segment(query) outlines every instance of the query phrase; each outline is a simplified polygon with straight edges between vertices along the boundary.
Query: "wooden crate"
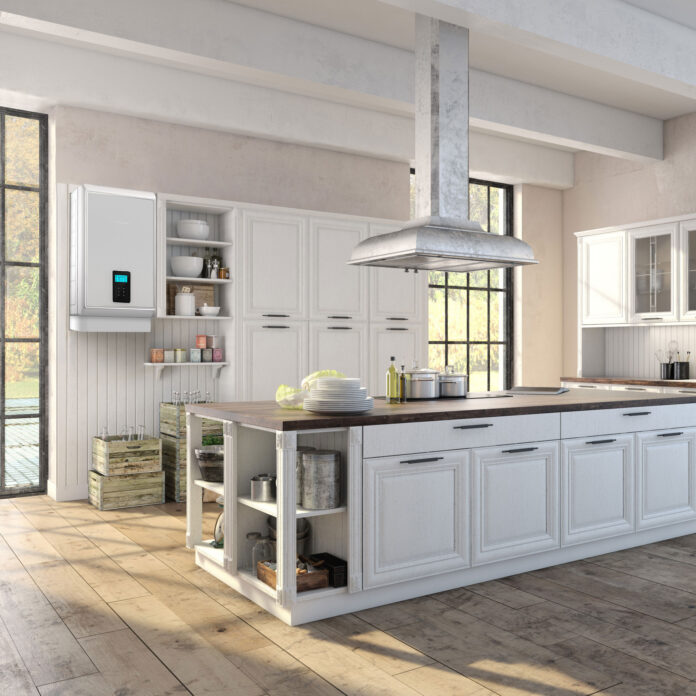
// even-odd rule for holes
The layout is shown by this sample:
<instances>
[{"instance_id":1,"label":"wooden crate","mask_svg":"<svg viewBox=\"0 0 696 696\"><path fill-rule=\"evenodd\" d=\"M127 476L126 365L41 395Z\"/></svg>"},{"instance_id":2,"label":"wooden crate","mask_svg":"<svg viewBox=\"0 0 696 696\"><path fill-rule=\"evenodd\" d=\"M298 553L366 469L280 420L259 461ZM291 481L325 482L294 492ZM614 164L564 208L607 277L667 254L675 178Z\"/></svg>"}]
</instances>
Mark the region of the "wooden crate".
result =
<instances>
[{"instance_id":1,"label":"wooden crate","mask_svg":"<svg viewBox=\"0 0 696 696\"><path fill-rule=\"evenodd\" d=\"M100 510L109 510L164 503L164 471L110 476L105 476L96 471L89 470L89 502Z\"/></svg>"},{"instance_id":2,"label":"wooden crate","mask_svg":"<svg viewBox=\"0 0 696 696\"><path fill-rule=\"evenodd\" d=\"M186 488L187 484L186 475L186 437L177 438L166 434L162 434L162 458L163 468L165 475L165 494L167 500L173 500L176 502L182 502L186 500Z\"/></svg>"},{"instance_id":3,"label":"wooden crate","mask_svg":"<svg viewBox=\"0 0 696 696\"><path fill-rule=\"evenodd\" d=\"M106 476L142 473L161 471L162 467L162 448L160 439L151 437L143 440L124 440L119 436L107 436L106 438L98 437L93 437L92 456L92 469Z\"/></svg>"},{"instance_id":4,"label":"wooden crate","mask_svg":"<svg viewBox=\"0 0 696 696\"><path fill-rule=\"evenodd\" d=\"M329 574L328 570L319 570L312 573L304 573L296 575L296 579L297 593L301 592L328 587L328 580ZM257 578L276 590L276 572L261 562L257 562Z\"/></svg>"},{"instance_id":5,"label":"wooden crate","mask_svg":"<svg viewBox=\"0 0 696 696\"><path fill-rule=\"evenodd\" d=\"M196 284L193 282L176 281L167 283L167 307L166 311L167 315L175 315L175 297L180 287L185 286L190 287L195 299L195 305L196 309L206 304L210 306L217 306L215 300L215 290L213 285L209 284Z\"/></svg>"},{"instance_id":6,"label":"wooden crate","mask_svg":"<svg viewBox=\"0 0 696 696\"><path fill-rule=\"evenodd\" d=\"M160 434L164 435L168 435L175 438L186 438L186 415L185 404L176 405L166 402L161 402L159 414L160 426ZM202 434L204 438L207 436L218 436L222 437L223 433L222 423L218 421L207 419L202 419Z\"/></svg>"}]
</instances>

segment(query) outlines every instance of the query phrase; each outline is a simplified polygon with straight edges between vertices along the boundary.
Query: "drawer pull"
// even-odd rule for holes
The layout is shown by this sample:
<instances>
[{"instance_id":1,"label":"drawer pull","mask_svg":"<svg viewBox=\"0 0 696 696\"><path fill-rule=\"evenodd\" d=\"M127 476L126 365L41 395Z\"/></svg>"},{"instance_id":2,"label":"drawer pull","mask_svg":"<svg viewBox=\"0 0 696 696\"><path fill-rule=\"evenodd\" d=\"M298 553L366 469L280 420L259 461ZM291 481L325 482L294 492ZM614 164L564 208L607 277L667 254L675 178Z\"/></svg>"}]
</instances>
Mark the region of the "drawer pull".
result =
<instances>
[{"instance_id":1,"label":"drawer pull","mask_svg":"<svg viewBox=\"0 0 696 696\"><path fill-rule=\"evenodd\" d=\"M331 315L326 318L331 319L342 319L349 320L353 317L345 315L344 315Z\"/></svg>"},{"instance_id":2,"label":"drawer pull","mask_svg":"<svg viewBox=\"0 0 696 696\"><path fill-rule=\"evenodd\" d=\"M353 328L349 326L328 326L327 328L330 330L350 330Z\"/></svg>"},{"instance_id":3,"label":"drawer pull","mask_svg":"<svg viewBox=\"0 0 696 696\"><path fill-rule=\"evenodd\" d=\"M641 317L641 320L644 321L662 321L663 319L663 317Z\"/></svg>"},{"instance_id":4,"label":"drawer pull","mask_svg":"<svg viewBox=\"0 0 696 696\"><path fill-rule=\"evenodd\" d=\"M652 413L649 411L643 411L645 412L640 412L624 413L623 415L628 417L643 416L649 415Z\"/></svg>"},{"instance_id":5,"label":"drawer pull","mask_svg":"<svg viewBox=\"0 0 696 696\"><path fill-rule=\"evenodd\" d=\"M387 317L386 320L391 321L406 321L409 320L405 317Z\"/></svg>"},{"instance_id":6,"label":"drawer pull","mask_svg":"<svg viewBox=\"0 0 696 696\"><path fill-rule=\"evenodd\" d=\"M696 394L696 390L692 390L689 389L685 390L679 390L678 394L679 393L694 394Z\"/></svg>"},{"instance_id":7,"label":"drawer pull","mask_svg":"<svg viewBox=\"0 0 696 696\"><path fill-rule=\"evenodd\" d=\"M586 441L585 444L588 445L592 445L607 444L611 443L616 442L616 439L601 439L603 440Z\"/></svg>"},{"instance_id":8,"label":"drawer pull","mask_svg":"<svg viewBox=\"0 0 696 696\"><path fill-rule=\"evenodd\" d=\"M625 388L628 392L628 390L635 391L646 391L646 388L644 387L627 387Z\"/></svg>"},{"instance_id":9,"label":"drawer pull","mask_svg":"<svg viewBox=\"0 0 696 696\"><path fill-rule=\"evenodd\" d=\"M408 331L408 328L404 327L387 327L386 330L391 331Z\"/></svg>"},{"instance_id":10,"label":"drawer pull","mask_svg":"<svg viewBox=\"0 0 696 696\"><path fill-rule=\"evenodd\" d=\"M595 389L599 388L595 385L587 385L581 384L577 386L580 388L591 389Z\"/></svg>"},{"instance_id":11,"label":"drawer pull","mask_svg":"<svg viewBox=\"0 0 696 696\"><path fill-rule=\"evenodd\" d=\"M430 458L426 458L407 460L401 460L400 463L403 464L414 464L427 463L439 461L445 457L432 457Z\"/></svg>"},{"instance_id":12,"label":"drawer pull","mask_svg":"<svg viewBox=\"0 0 696 696\"><path fill-rule=\"evenodd\" d=\"M274 313L267 313L269 314L265 314L261 315L264 317L271 318L287 318L291 315L286 314Z\"/></svg>"},{"instance_id":13,"label":"drawer pull","mask_svg":"<svg viewBox=\"0 0 696 696\"><path fill-rule=\"evenodd\" d=\"M494 424L488 423L481 424L463 425L457 426L453 426L453 429L469 430L470 429L479 429L484 428L493 427Z\"/></svg>"},{"instance_id":14,"label":"drawer pull","mask_svg":"<svg viewBox=\"0 0 696 696\"><path fill-rule=\"evenodd\" d=\"M661 433L660 433L656 436L661 437L670 437L683 435L683 431L679 432Z\"/></svg>"},{"instance_id":15,"label":"drawer pull","mask_svg":"<svg viewBox=\"0 0 696 696\"><path fill-rule=\"evenodd\" d=\"M290 327L286 325L263 325L262 328L267 329L289 329Z\"/></svg>"},{"instance_id":16,"label":"drawer pull","mask_svg":"<svg viewBox=\"0 0 696 696\"><path fill-rule=\"evenodd\" d=\"M524 448L519 448L506 450L502 450L502 454L522 453L536 451L534 450L540 449L537 447L528 447Z\"/></svg>"}]
</instances>

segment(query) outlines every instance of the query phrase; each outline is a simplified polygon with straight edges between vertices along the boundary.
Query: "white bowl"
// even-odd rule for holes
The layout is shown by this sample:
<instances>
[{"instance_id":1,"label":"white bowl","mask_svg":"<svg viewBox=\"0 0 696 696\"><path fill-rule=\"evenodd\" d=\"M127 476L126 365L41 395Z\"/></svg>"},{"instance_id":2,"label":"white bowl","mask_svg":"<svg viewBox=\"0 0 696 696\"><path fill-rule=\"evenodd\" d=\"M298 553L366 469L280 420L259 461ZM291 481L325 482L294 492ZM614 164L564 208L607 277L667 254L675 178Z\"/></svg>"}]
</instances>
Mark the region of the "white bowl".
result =
<instances>
[{"instance_id":1,"label":"white bowl","mask_svg":"<svg viewBox=\"0 0 696 696\"><path fill-rule=\"evenodd\" d=\"M181 238L187 238L199 240L206 240L209 236L209 227L208 223L202 220L197 220L189 219L187 220L179 220L177 224L177 235Z\"/></svg>"},{"instance_id":2,"label":"white bowl","mask_svg":"<svg viewBox=\"0 0 696 696\"><path fill-rule=\"evenodd\" d=\"M204 305L198 308L201 316L217 316L220 311L220 307Z\"/></svg>"},{"instance_id":3,"label":"white bowl","mask_svg":"<svg viewBox=\"0 0 696 696\"><path fill-rule=\"evenodd\" d=\"M200 276L203 266L203 258L194 256L172 256L170 259L172 271L173 275L179 277L187 277L194 278Z\"/></svg>"}]
</instances>

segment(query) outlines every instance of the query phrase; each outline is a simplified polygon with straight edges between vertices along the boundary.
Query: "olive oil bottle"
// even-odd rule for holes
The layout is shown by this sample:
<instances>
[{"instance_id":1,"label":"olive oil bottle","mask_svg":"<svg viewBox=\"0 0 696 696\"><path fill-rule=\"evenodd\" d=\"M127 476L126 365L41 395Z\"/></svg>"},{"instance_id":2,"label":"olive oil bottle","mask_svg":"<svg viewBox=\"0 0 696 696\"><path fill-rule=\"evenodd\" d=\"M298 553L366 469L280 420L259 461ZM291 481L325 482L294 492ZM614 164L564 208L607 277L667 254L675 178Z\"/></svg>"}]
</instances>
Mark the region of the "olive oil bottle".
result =
<instances>
[{"instance_id":1,"label":"olive oil bottle","mask_svg":"<svg viewBox=\"0 0 696 696\"><path fill-rule=\"evenodd\" d=\"M395 358L393 355L390 359L390 364L386 374L386 403L399 403L401 399L400 388L400 378L395 365Z\"/></svg>"}]
</instances>

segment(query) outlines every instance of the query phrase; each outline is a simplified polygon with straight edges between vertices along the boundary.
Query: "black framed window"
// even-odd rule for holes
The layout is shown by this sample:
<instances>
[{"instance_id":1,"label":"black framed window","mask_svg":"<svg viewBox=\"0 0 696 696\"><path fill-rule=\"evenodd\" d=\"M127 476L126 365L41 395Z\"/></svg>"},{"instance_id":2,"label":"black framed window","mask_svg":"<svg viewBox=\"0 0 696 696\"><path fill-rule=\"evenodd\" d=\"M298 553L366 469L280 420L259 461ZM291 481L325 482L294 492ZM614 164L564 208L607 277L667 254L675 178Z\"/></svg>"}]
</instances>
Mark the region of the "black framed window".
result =
<instances>
[{"instance_id":1,"label":"black framed window","mask_svg":"<svg viewBox=\"0 0 696 696\"><path fill-rule=\"evenodd\" d=\"M455 370L469 375L469 390L474 392L506 389L512 385L512 319L513 311L512 272L509 268L467 273L449 273L437 271L429 273L429 367L442 370L447 365L454 366ZM469 186L470 206L470 218L480 223L485 231L495 234L512 235L512 186L472 179Z\"/></svg>"},{"instance_id":2,"label":"black framed window","mask_svg":"<svg viewBox=\"0 0 696 696\"><path fill-rule=\"evenodd\" d=\"M47 468L47 369L47 252L47 115L0 107L0 293L0 469L0 496L44 492L46 488Z\"/></svg>"}]
</instances>

